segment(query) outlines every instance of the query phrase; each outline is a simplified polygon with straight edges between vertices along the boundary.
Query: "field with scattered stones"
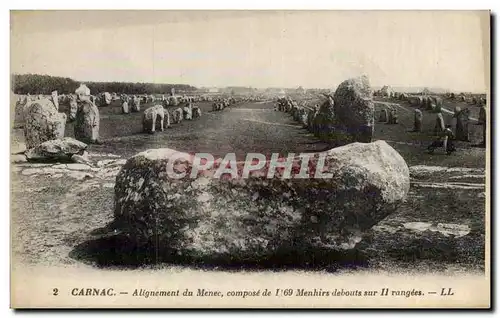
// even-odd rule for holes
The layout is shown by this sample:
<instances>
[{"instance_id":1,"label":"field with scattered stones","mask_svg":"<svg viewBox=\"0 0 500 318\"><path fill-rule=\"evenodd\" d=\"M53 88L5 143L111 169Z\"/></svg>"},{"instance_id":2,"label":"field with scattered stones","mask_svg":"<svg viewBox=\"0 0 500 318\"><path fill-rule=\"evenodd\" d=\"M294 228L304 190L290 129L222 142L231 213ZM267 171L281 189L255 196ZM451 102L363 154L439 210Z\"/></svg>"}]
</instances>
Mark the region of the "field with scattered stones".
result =
<instances>
[{"instance_id":1,"label":"field with scattered stones","mask_svg":"<svg viewBox=\"0 0 500 318\"><path fill-rule=\"evenodd\" d=\"M85 265L109 269L162 268L178 265L171 261L127 250L125 241L118 236L106 236L105 226L113 220L115 178L127 159L139 152L155 148L169 148L189 153L205 152L221 157L233 151L241 161L248 152L277 153L281 154L326 151L330 145L320 141L287 113L278 111L274 100L238 103L219 111L213 111L211 102L194 103L202 110L202 117L180 123L155 134L142 133L142 113L121 114L120 105L114 104L100 108L100 137L103 144L92 144L87 148L91 165L60 163L13 163L11 167L11 200L12 258L22 263L55 266L70 266ZM443 115L446 123L454 124L453 111L456 106L469 107L471 111L471 142L456 142L457 151L447 156L442 149L437 149L434 154L428 154L425 149L434 139L435 114L423 111L423 132L412 132L415 108L405 101L375 97L375 125L374 140L384 140L404 158L410 170L411 186L407 199L398 210L373 227L355 249L341 255L322 255L320 263L315 261L315 255L302 256L306 259L298 266L295 257L283 258L279 267L274 262L255 264L204 264L196 265L225 270L248 268L266 270L294 269L323 270L334 272L357 270L458 272L465 271L483 271L485 266L485 183L486 153L484 148L473 146L481 142L481 126L475 124L480 110L463 102L444 100ZM393 125L377 122L379 110L393 103L398 113L398 123ZM25 141L22 128L14 128L11 137L13 150ZM67 123L65 136L73 137L73 125Z\"/></svg>"}]
</instances>

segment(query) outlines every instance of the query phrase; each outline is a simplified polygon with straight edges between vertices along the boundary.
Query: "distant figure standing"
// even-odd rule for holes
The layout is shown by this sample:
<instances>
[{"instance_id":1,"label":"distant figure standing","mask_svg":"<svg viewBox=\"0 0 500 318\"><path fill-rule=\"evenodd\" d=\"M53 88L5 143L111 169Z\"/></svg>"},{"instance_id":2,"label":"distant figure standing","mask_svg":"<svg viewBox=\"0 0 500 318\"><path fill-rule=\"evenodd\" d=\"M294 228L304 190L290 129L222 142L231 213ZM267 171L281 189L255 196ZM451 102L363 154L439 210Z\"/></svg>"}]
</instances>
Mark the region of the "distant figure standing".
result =
<instances>
[{"instance_id":1,"label":"distant figure standing","mask_svg":"<svg viewBox=\"0 0 500 318\"><path fill-rule=\"evenodd\" d=\"M436 148L443 147L445 151L445 153L449 155L450 154L456 150L453 143L454 135L452 130L451 129L451 125L446 125L445 129L440 133L435 141L429 145L427 149L428 149L429 153L433 153Z\"/></svg>"},{"instance_id":2,"label":"distant figure standing","mask_svg":"<svg viewBox=\"0 0 500 318\"><path fill-rule=\"evenodd\" d=\"M434 132L435 135L438 136L445 130L445 126L443 117L442 113L438 113L436 117L436 122Z\"/></svg>"}]
</instances>

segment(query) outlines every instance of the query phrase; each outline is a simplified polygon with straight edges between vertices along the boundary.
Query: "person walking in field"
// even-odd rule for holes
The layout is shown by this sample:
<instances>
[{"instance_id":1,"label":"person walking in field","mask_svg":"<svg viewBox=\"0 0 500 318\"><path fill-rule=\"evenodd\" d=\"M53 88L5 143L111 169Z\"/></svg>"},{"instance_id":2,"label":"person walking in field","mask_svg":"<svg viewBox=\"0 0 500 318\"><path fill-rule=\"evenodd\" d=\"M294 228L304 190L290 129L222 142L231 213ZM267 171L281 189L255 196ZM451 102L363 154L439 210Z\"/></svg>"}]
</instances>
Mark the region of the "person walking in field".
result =
<instances>
[{"instance_id":1,"label":"person walking in field","mask_svg":"<svg viewBox=\"0 0 500 318\"><path fill-rule=\"evenodd\" d=\"M439 134L437 138L432 144L428 146L428 151L432 154L436 148L443 147L445 151L445 153L449 155L453 152L457 150L456 149L453 142L454 138L454 134L451 128L451 125L446 125L444 130Z\"/></svg>"}]
</instances>

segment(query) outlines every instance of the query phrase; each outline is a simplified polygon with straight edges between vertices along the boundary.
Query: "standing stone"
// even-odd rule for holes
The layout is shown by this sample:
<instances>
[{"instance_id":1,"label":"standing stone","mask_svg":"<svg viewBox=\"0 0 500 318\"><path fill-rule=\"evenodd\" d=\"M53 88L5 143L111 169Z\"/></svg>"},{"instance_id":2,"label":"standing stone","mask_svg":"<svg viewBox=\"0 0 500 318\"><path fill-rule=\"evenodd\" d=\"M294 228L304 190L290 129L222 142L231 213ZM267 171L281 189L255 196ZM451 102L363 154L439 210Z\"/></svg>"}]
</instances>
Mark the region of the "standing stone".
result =
<instances>
[{"instance_id":1,"label":"standing stone","mask_svg":"<svg viewBox=\"0 0 500 318\"><path fill-rule=\"evenodd\" d=\"M75 90L75 94L81 99L82 96L90 96L90 89L84 84L80 84L80 86Z\"/></svg>"},{"instance_id":2,"label":"standing stone","mask_svg":"<svg viewBox=\"0 0 500 318\"><path fill-rule=\"evenodd\" d=\"M422 96L417 96L418 102L418 106L420 106L424 107L425 105L424 97Z\"/></svg>"},{"instance_id":3,"label":"standing stone","mask_svg":"<svg viewBox=\"0 0 500 318\"><path fill-rule=\"evenodd\" d=\"M51 94L52 101L58 111L59 109L59 101L57 89L55 92L54 90Z\"/></svg>"},{"instance_id":4,"label":"standing stone","mask_svg":"<svg viewBox=\"0 0 500 318\"><path fill-rule=\"evenodd\" d=\"M173 106L178 106L179 104L178 98L175 96L170 96L169 99L169 104Z\"/></svg>"},{"instance_id":5,"label":"standing stone","mask_svg":"<svg viewBox=\"0 0 500 318\"><path fill-rule=\"evenodd\" d=\"M109 92L104 92L103 95L103 101L104 105L110 105L112 100L111 94L107 93Z\"/></svg>"},{"instance_id":6,"label":"standing stone","mask_svg":"<svg viewBox=\"0 0 500 318\"><path fill-rule=\"evenodd\" d=\"M75 121L78 108L77 101L77 96L72 94L70 95L69 96L69 107L70 105L69 112L69 120L70 122Z\"/></svg>"},{"instance_id":7,"label":"standing stone","mask_svg":"<svg viewBox=\"0 0 500 318\"><path fill-rule=\"evenodd\" d=\"M122 102L122 113L124 114L128 114L129 112L129 107L130 97L124 94L120 96L120 98Z\"/></svg>"},{"instance_id":8,"label":"standing stone","mask_svg":"<svg viewBox=\"0 0 500 318\"><path fill-rule=\"evenodd\" d=\"M127 114L129 113L129 109L128 102L124 101L122 103L121 110L122 108L122 112L123 114Z\"/></svg>"},{"instance_id":9,"label":"standing stone","mask_svg":"<svg viewBox=\"0 0 500 318\"><path fill-rule=\"evenodd\" d=\"M139 112L140 110L140 98L139 98L135 96L131 99L132 106L131 108L132 112Z\"/></svg>"},{"instance_id":10,"label":"standing stone","mask_svg":"<svg viewBox=\"0 0 500 318\"><path fill-rule=\"evenodd\" d=\"M440 134L444 131L445 127L444 120L442 113L438 113L436 116L436 122L434 132L435 135L439 135Z\"/></svg>"},{"instance_id":11,"label":"standing stone","mask_svg":"<svg viewBox=\"0 0 500 318\"><path fill-rule=\"evenodd\" d=\"M182 112L183 110L183 119L186 120L192 120L193 116L192 115L192 111L191 104L190 104L187 106L183 107Z\"/></svg>"},{"instance_id":12,"label":"standing stone","mask_svg":"<svg viewBox=\"0 0 500 318\"><path fill-rule=\"evenodd\" d=\"M99 126L100 120L99 115L99 111L96 105L89 101L84 100L82 101L78 101L78 110L74 127L75 131L75 137L76 139L86 143L98 143L99 139Z\"/></svg>"},{"instance_id":13,"label":"standing stone","mask_svg":"<svg viewBox=\"0 0 500 318\"><path fill-rule=\"evenodd\" d=\"M423 113L419 109L415 109L414 123L414 127L413 131L417 132L421 132L422 130Z\"/></svg>"},{"instance_id":14,"label":"standing stone","mask_svg":"<svg viewBox=\"0 0 500 318\"><path fill-rule=\"evenodd\" d=\"M435 112L439 112L440 114L443 105L443 101L442 98L436 96L431 98L431 104L436 105L431 109Z\"/></svg>"},{"instance_id":15,"label":"standing stone","mask_svg":"<svg viewBox=\"0 0 500 318\"><path fill-rule=\"evenodd\" d=\"M330 97L320 105L318 110L314 118L313 127L314 125L314 133L320 140L325 141L331 140L335 136L333 135L335 120L334 103L333 99Z\"/></svg>"},{"instance_id":16,"label":"standing stone","mask_svg":"<svg viewBox=\"0 0 500 318\"><path fill-rule=\"evenodd\" d=\"M334 95L335 123L335 133L338 139L338 143L342 144L354 142L371 142L373 137L374 129L374 104L372 98L372 91L370 87L369 80L365 75L357 78L347 80L339 85Z\"/></svg>"},{"instance_id":17,"label":"standing stone","mask_svg":"<svg viewBox=\"0 0 500 318\"><path fill-rule=\"evenodd\" d=\"M168 128L170 125L170 120L168 112L165 111L162 105L156 105L146 109L143 114L143 131L145 132L154 133L156 130L156 126L158 126L158 122L160 122L159 129L164 132L164 128ZM164 122L166 118L166 123Z\"/></svg>"},{"instance_id":18,"label":"standing stone","mask_svg":"<svg viewBox=\"0 0 500 318\"><path fill-rule=\"evenodd\" d=\"M386 108L384 108L380 110L379 118L379 122L387 122L388 120L388 112Z\"/></svg>"},{"instance_id":19,"label":"standing stone","mask_svg":"<svg viewBox=\"0 0 500 318\"><path fill-rule=\"evenodd\" d=\"M175 96L175 88L171 88L171 92L170 90L171 96Z\"/></svg>"},{"instance_id":20,"label":"standing stone","mask_svg":"<svg viewBox=\"0 0 500 318\"><path fill-rule=\"evenodd\" d=\"M26 104L23 113L25 123L24 128L24 134L27 148L30 149L46 141L63 138L64 134L67 117L65 113L59 113L56 107L52 101L48 99L41 99Z\"/></svg>"},{"instance_id":21,"label":"standing stone","mask_svg":"<svg viewBox=\"0 0 500 318\"><path fill-rule=\"evenodd\" d=\"M479 113L478 124L481 125L482 125L482 135L483 133L482 140L482 145L485 146L486 144L486 135L487 131L486 130L487 126L486 113L486 107L483 105L480 109Z\"/></svg>"},{"instance_id":22,"label":"standing stone","mask_svg":"<svg viewBox=\"0 0 500 318\"><path fill-rule=\"evenodd\" d=\"M397 112L395 108L392 108L389 113L389 124L398 124L398 117Z\"/></svg>"},{"instance_id":23,"label":"standing stone","mask_svg":"<svg viewBox=\"0 0 500 318\"><path fill-rule=\"evenodd\" d=\"M295 121L299 122L300 121L300 117L301 111L302 108L296 105L293 108L292 115Z\"/></svg>"},{"instance_id":24,"label":"standing stone","mask_svg":"<svg viewBox=\"0 0 500 318\"><path fill-rule=\"evenodd\" d=\"M192 110L193 116L193 118L197 118L201 117L201 109L197 106L193 106Z\"/></svg>"},{"instance_id":25,"label":"standing stone","mask_svg":"<svg viewBox=\"0 0 500 318\"><path fill-rule=\"evenodd\" d=\"M176 108L172 113L172 122L176 124L179 123L181 123L183 118L183 110L180 108Z\"/></svg>"},{"instance_id":26,"label":"standing stone","mask_svg":"<svg viewBox=\"0 0 500 318\"><path fill-rule=\"evenodd\" d=\"M465 109L459 112L456 117L456 139L460 141L464 141L468 142L470 141L469 128L469 123L470 119L469 116L470 112L468 108L465 108Z\"/></svg>"},{"instance_id":27,"label":"standing stone","mask_svg":"<svg viewBox=\"0 0 500 318\"><path fill-rule=\"evenodd\" d=\"M486 107L484 106L482 106L479 111L479 114L478 123L482 125L486 124Z\"/></svg>"}]
</instances>

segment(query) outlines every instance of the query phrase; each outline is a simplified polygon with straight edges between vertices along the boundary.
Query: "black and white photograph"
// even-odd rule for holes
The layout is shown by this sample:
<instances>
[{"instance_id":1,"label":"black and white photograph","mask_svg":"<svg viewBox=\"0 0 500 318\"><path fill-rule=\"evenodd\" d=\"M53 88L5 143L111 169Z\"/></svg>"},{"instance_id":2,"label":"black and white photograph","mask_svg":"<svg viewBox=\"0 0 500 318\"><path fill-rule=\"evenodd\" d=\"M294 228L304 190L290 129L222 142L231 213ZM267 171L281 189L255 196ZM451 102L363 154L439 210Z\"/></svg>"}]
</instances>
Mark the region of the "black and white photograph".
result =
<instances>
[{"instance_id":1,"label":"black and white photograph","mask_svg":"<svg viewBox=\"0 0 500 318\"><path fill-rule=\"evenodd\" d=\"M490 202L491 164L490 11L402 11L268 10L10 10L10 234L11 308L490 308Z\"/></svg>"}]
</instances>

